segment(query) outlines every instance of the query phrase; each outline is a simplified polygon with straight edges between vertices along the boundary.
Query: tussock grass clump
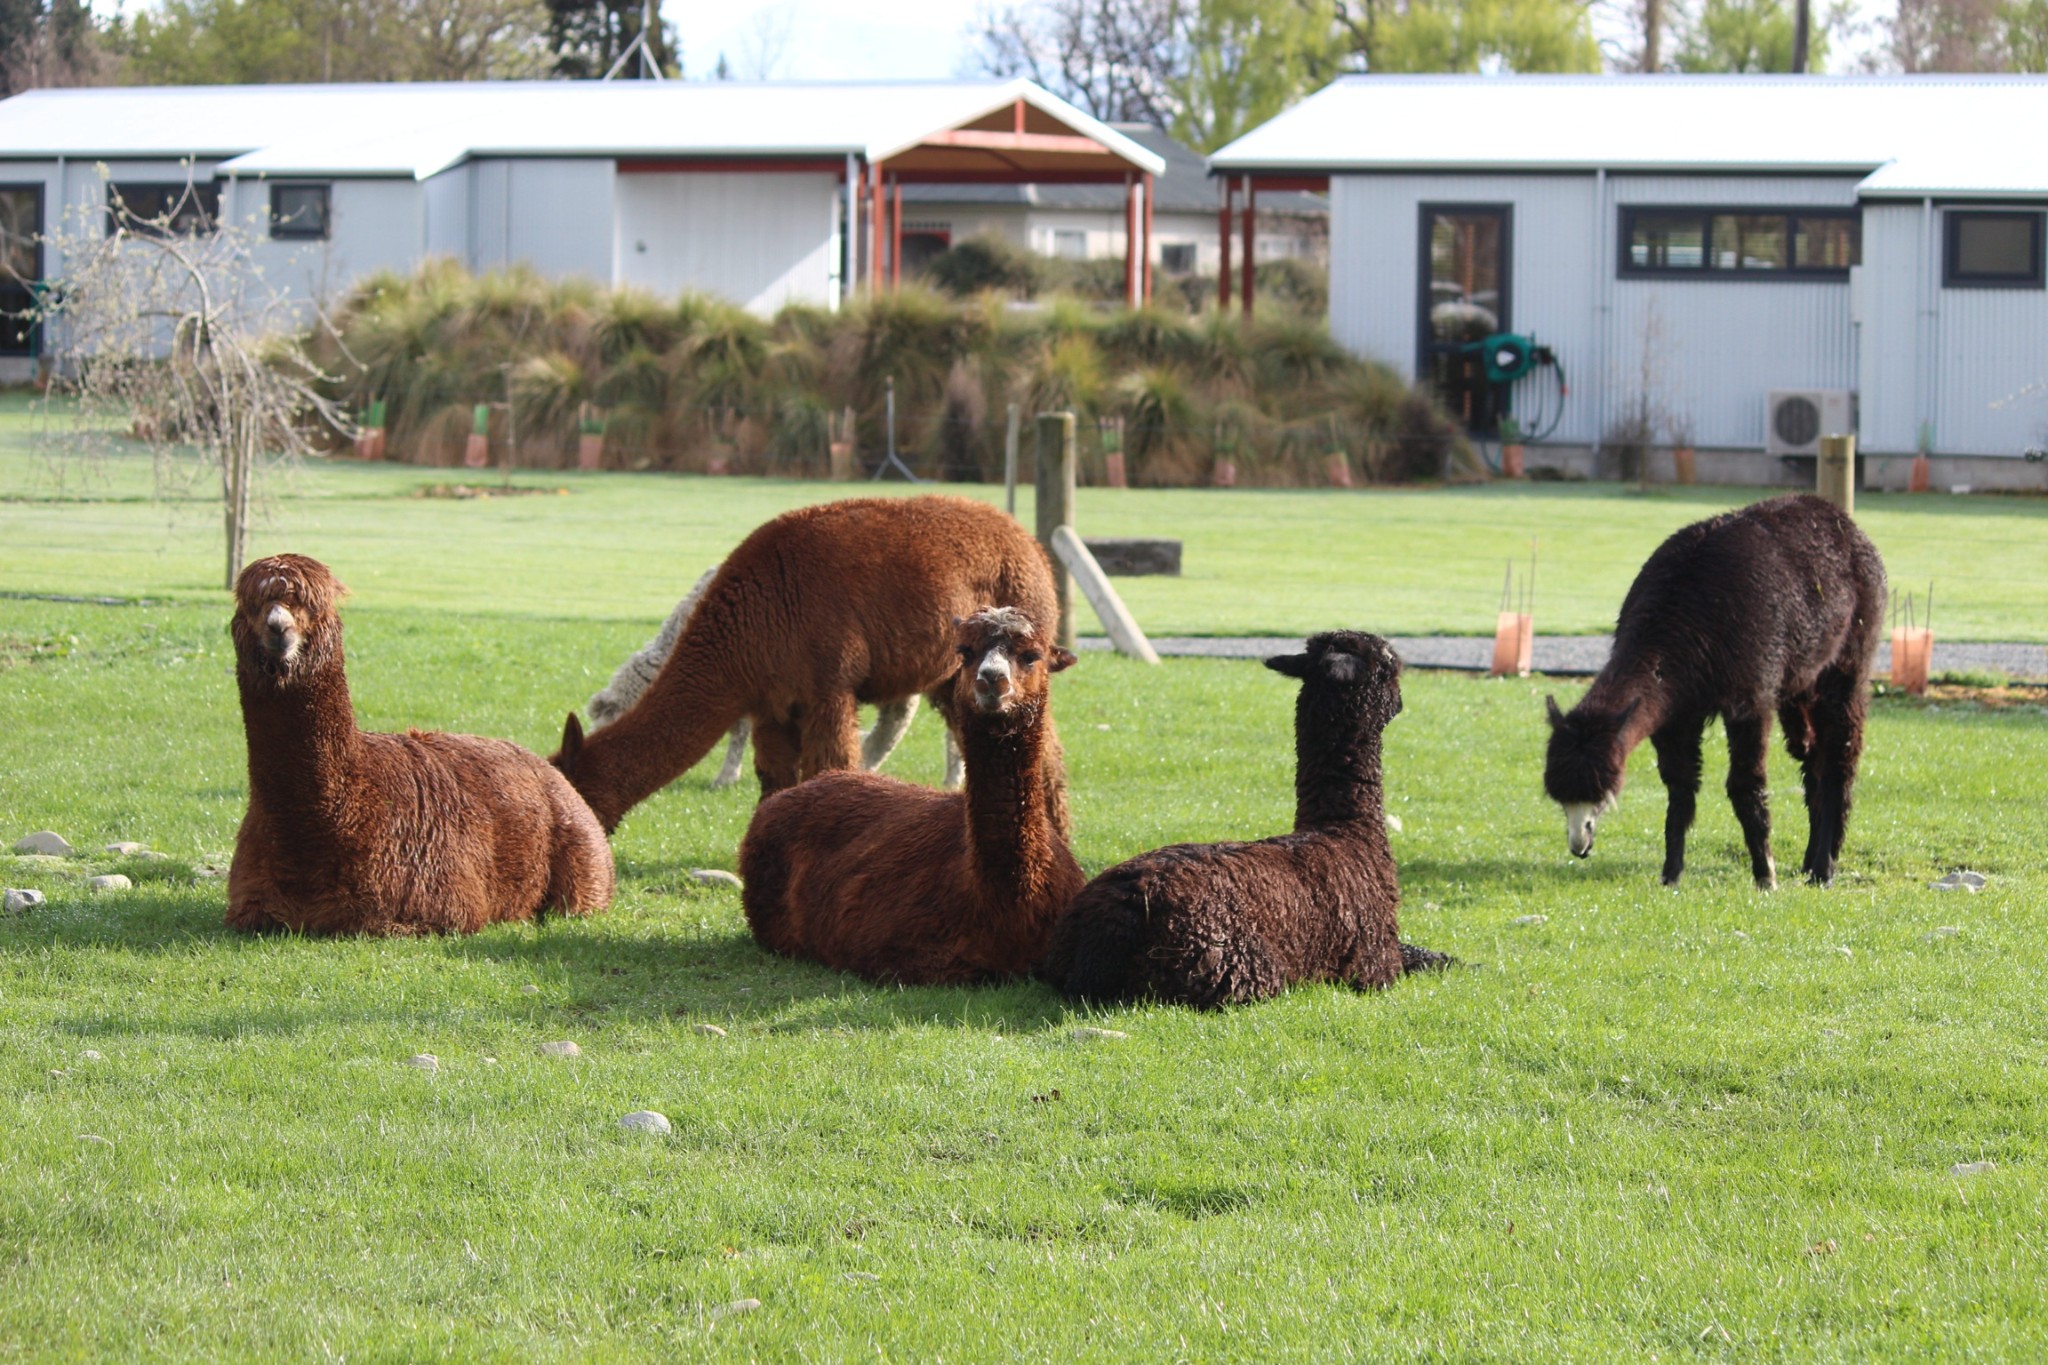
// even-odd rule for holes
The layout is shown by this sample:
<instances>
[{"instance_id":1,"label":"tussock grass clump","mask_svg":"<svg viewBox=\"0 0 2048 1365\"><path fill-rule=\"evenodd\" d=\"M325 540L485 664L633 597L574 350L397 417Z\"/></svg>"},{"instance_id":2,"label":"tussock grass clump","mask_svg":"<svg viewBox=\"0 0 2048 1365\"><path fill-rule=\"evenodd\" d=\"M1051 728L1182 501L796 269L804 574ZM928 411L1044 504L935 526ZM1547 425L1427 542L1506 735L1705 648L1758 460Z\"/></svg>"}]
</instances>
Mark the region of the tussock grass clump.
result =
<instances>
[{"instance_id":1,"label":"tussock grass clump","mask_svg":"<svg viewBox=\"0 0 2048 1365\"><path fill-rule=\"evenodd\" d=\"M768 320L706 295L664 301L642 290L547 279L524 267L474 277L451 261L431 261L410 277L383 272L362 283L340 309L322 359L339 376L332 396L360 412L383 400L389 453L420 464L449 465L462 460L479 406L485 406L493 464L558 469L576 462L580 435L601 431L605 466L816 477L828 472L830 443L850 439L868 469L891 444L889 392L894 391L894 449L923 476L974 481L1000 477L1008 406L1025 415L1070 409L1080 418L1085 470L1101 470L1101 429L1121 422L1133 480L1156 487L1206 483L1218 459L1228 459L1248 484L1324 485L1333 450L1374 481L1440 478L1464 442L1442 411L1384 367L1350 356L1314 316L1277 305L1253 322L1218 312L1194 318L1162 305L1127 311L1075 291L1021 303L1010 257L961 245L929 276L963 298L919 287L858 298L836 311L795 304Z\"/></svg>"}]
</instances>

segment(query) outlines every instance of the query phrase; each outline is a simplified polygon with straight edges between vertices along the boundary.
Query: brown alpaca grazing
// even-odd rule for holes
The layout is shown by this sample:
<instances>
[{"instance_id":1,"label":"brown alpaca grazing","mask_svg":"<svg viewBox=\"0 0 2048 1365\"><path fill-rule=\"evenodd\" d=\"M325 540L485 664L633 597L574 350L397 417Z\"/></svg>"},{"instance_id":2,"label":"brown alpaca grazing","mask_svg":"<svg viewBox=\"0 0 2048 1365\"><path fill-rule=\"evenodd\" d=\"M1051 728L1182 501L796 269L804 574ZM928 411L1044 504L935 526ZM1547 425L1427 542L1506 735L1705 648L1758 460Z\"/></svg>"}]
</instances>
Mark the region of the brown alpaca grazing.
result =
<instances>
[{"instance_id":1,"label":"brown alpaca grazing","mask_svg":"<svg viewBox=\"0 0 2048 1365\"><path fill-rule=\"evenodd\" d=\"M1294 832L1254 842L1175 845L1145 853L1109 869L1089 883L1059 920L1040 975L1072 999L1113 1003L1147 996L1207 1009L1262 999L1302 982L1341 981L1360 989L1384 987L1408 970L1446 965L1450 959L1398 940L1399 879L1386 834L1381 760L1382 730L1401 710L1400 660L1384 639L1341 630L1310 637L1305 653L1269 658L1265 666L1303 682L1296 706L1296 812Z\"/></svg>"},{"instance_id":2,"label":"brown alpaca grazing","mask_svg":"<svg viewBox=\"0 0 2048 1365\"><path fill-rule=\"evenodd\" d=\"M613 863L602 829L570 785L538 756L506 741L446 733L369 734L357 730L344 668L342 628L336 607L346 590L317 560L289 553L252 562L238 578L232 630L249 756L250 800L229 873L227 924L245 931L289 930L310 934L407 935L474 931L494 921L527 920L549 910L582 916L607 905L613 889Z\"/></svg>"},{"instance_id":3,"label":"brown alpaca grazing","mask_svg":"<svg viewBox=\"0 0 2048 1365\"><path fill-rule=\"evenodd\" d=\"M1043 641L1057 638L1058 608L1050 563L1043 549L1012 517L987 504L955 496L847 499L793 510L758 527L723 561L652 685L614 723L587 735L572 713L554 762L583 795L608 832L632 808L698 762L740 719L752 719L756 770L764 797L824 771L855 768L860 762L858 703L888 704L923 694L946 716L956 643L950 623L988 603L1019 608ZM1045 766L1060 830L1066 830L1065 782L1056 739L1047 733Z\"/></svg>"},{"instance_id":4,"label":"brown alpaca grazing","mask_svg":"<svg viewBox=\"0 0 2048 1365\"><path fill-rule=\"evenodd\" d=\"M1027 974L1044 952L1053 921L1086 880L1053 818L1044 772L1050 738L1049 675L1075 662L1014 608L989 608L958 624L951 701L966 762L965 791L941 792L868 772L831 771L767 798L758 809L739 850L743 903L752 932L764 947L886 983L959 984Z\"/></svg>"},{"instance_id":5,"label":"brown alpaca grazing","mask_svg":"<svg viewBox=\"0 0 2048 1365\"><path fill-rule=\"evenodd\" d=\"M1790 754L1802 764L1810 833L1802 871L1816 885L1832 882L1844 842L1868 703L1868 681L1886 607L1886 574L1877 550L1847 515L1820 497L1798 495L1772 499L1685 527L1663 542L1646 563L1623 601L1610 660L1569 715L1546 699L1551 731L1544 781L1547 794L1564 808L1569 851L1589 857L1598 818L1620 795L1628 755L1646 737L1652 742L1668 796L1662 881L1675 886L1683 871L1685 837L1695 815L1704 728L1716 714L1723 719L1731 759L1726 790L1743 831L1755 884L1765 890L1777 885L1765 784L1771 713L1779 714Z\"/></svg>"}]
</instances>

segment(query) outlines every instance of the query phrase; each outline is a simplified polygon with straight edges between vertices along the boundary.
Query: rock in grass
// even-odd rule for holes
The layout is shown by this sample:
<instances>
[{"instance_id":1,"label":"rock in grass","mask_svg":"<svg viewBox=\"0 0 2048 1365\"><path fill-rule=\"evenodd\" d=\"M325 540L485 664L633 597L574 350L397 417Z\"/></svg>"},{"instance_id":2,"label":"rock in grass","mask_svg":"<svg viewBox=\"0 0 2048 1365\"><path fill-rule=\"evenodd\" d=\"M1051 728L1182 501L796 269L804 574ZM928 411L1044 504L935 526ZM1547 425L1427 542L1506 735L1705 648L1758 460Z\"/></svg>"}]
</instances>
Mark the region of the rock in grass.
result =
<instances>
[{"instance_id":1,"label":"rock in grass","mask_svg":"<svg viewBox=\"0 0 2048 1365\"><path fill-rule=\"evenodd\" d=\"M761 1307L761 1301L753 1298L744 1298L710 1309L710 1316L716 1318L753 1312Z\"/></svg>"},{"instance_id":2,"label":"rock in grass","mask_svg":"<svg viewBox=\"0 0 2048 1365\"><path fill-rule=\"evenodd\" d=\"M133 883L127 876L120 874L107 874L89 878L86 883L88 889L97 892L119 891L132 889Z\"/></svg>"},{"instance_id":3,"label":"rock in grass","mask_svg":"<svg viewBox=\"0 0 2048 1365\"><path fill-rule=\"evenodd\" d=\"M1112 1029L1093 1027L1082 1027L1074 1030L1071 1036L1077 1041L1105 1041L1126 1040L1129 1036L1126 1032Z\"/></svg>"},{"instance_id":4,"label":"rock in grass","mask_svg":"<svg viewBox=\"0 0 2048 1365\"><path fill-rule=\"evenodd\" d=\"M90 1133L79 1134L77 1140L98 1145L113 1146L113 1142L101 1135Z\"/></svg>"},{"instance_id":5,"label":"rock in grass","mask_svg":"<svg viewBox=\"0 0 2048 1365\"><path fill-rule=\"evenodd\" d=\"M1937 927L1923 936L1923 940L1931 942L1939 939L1957 937L1961 932L1961 927L1953 925L1942 925Z\"/></svg>"},{"instance_id":6,"label":"rock in grass","mask_svg":"<svg viewBox=\"0 0 2048 1365\"><path fill-rule=\"evenodd\" d=\"M727 1030L717 1025L708 1023L701 1023L694 1026L694 1031L701 1035L716 1038L724 1038L728 1036Z\"/></svg>"},{"instance_id":7,"label":"rock in grass","mask_svg":"<svg viewBox=\"0 0 2048 1365\"><path fill-rule=\"evenodd\" d=\"M1509 922L1516 927L1534 927L1547 924L1549 916L1542 914L1531 914L1515 918Z\"/></svg>"},{"instance_id":8,"label":"rock in grass","mask_svg":"<svg viewBox=\"0 0 2048 1365\"><path fill-rule=\"evenodd\" d=\"M1397 815L1388 812L1383 815L1386 832L1396 834L1403 832L1403 823Z\"/></svg>"},{"instance_id":9,"label":"rock in grass","mask_svg":"<svg viewBox=\"0 0 2048 1365\"><path fill-rule=\"evenodd\" d=\"M656 1135L668 1135L672 1130L672 1125L666 1116L656 1111L643 1110L630 1113L621 1118L620 1126L627 1131L648 1133Z\"/></svg>"},{"instance_id":10,"label":"rock in grass","mask_svg":"<svg viewBox=\"0 0 2048 1365\"><path fill-rule=\"evenodd\" d=\"M406 1059L405 1065L430 1073L438 1072L440 1065L438 1057L433 1054L421 1053Z\"/></svg>"},{"instance_id":11,"label":"rock in grass","mask_svg":"<svg viewBox=\"0 0 2048 1365\"><path fill-rule=\"evenodd\" d=\"M871 1272L851 1271L843 1273L843 1278L850 1283L870 1284L879 1282L880 1276Z\"/></svg>"},{"instance_id":12,"label":"rock in grass","mask_svg":"<svg viewBox=\"0 0 2048 1365\"><path fill-rule=\"evenodd\" d=\"M1970 893L1974 893L1982 889L1987 883L1987 879L1981 874L1966 870L1957 870L1930 884L1932 889L1939 891L1953 891L1960 890Z\"/></svg>"},{"instance_id":13,"label":"rock in grass","mask_svg":"<svg viewBox=\"0 0 2048 1365\"><path fill-rule=\"evenodd\" d=\"M520 993L530 995L535 995L540 993L540 988L535 984L529 983L520 986Z\"/></svg>"},{"instance_id":14,"label":"rock in grass","mask_svg":"<svg viewBox=\"0 0 2048 1365\"><path fill-rule=\"evenodd\" d=\"M1966 1177L1987 1174L1997 1171L1996 1163L1990 1159L1956 1164L1949 1167L1948 1174L1952 1177Z\"/></svg>"},{"instance_id":15,"label":"rock in grass","mask_svg":"<svg viewBox=\"0 0 2048 1365\"><path fill-rule=\"evenodd\" d=\"M36 889L23 889L9 888L4 890L4 909L7 914L20 914L46 903L44 893Z\"/></svg>"},{"instance_id":16,"label":"rock in grass","mask_svg":"<svg viewBox=\"0 0 2048 1365\"><path fill-rule=\"evenodd\" d=\"M19 840L13 847L13 852L22 855L39 855L61 857L70 857L74 852L73 847L61 836L53 831L44 830L32 833Z\"/></svg>"},{"instance_id":17,"label":"rock in grass","mask_svg":"<svg viewBox=\"0 0 2048 1365\"><path fill-rule=\"evenodd\" d=\"M122 856L130 856L142 853L146 847L142 844L134 841L118 841L104 845L104 849L106 853Z\"/></svg>"},{"instance_id":18,"label":"rock in grass","mask_svg":"<svg viewBox=\"0 0 2048 1365\"><path fill-rule=\"evenodd\" d=\"M103 1060L103 1054L97 1050L93 1049L86 1049L80 1055L83 1060L92 1061L98 1061Z\"/></svg>"},{"instance_id":19,"label":"rock in grass","mask_svg":"<svg viewBox=\"0 0 2048 1365\"><path fill-rule=\"evenodd\" d=\"M700 885L713 886L723 886L738 890L742 888L741 878L729 871L718 869L696 869L691 872L692 879Z\"/></svg>"},{"instance_id":20,"label":"rock in grass","mask_svg":"<svg viewBox=\"0 0 2048 1365\"><path fill-rule=\"evenodd\" d=\"M572 1041L562 1040L542 1042L538 1046L538 1052L543 1056L557 1058L575 1058L581 1055L580 1045Z\"/></svg>"}]
</instances>

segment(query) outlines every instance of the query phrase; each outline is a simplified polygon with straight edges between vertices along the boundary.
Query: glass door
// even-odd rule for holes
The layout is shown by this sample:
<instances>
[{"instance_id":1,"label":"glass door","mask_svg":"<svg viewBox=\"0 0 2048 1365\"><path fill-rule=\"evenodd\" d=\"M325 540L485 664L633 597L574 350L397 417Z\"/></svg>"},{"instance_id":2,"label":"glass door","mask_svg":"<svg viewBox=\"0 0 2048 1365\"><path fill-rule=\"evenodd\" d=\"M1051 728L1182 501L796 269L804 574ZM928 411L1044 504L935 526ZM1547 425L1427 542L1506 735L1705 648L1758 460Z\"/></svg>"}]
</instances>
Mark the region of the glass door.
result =
<instances>
[{"instance_id":1,"label":"glass door","mask_svg":"<svg viewBox=\"0 0 2048 1365\"><path fill-rule=\"evenodd\" d=\"M0 355L35 355L39 331L34 313L41 273L42 187L38 185L0 185Z\"/></svg>"},{"instance_id":2,"label":"glass door","mask_svg":"<svg viewBox=\"0 0 2048 1365\"><path fill-rule=\"evenodd\" d=\"M1510 257L1512 210L1508 205L1426 205L1421 206L1418 379L1475 435L1497 435L1499 419L1506 414L1506 394L1487 380L1480 341L1510 328Z\"/></svg>"}]
</instances>

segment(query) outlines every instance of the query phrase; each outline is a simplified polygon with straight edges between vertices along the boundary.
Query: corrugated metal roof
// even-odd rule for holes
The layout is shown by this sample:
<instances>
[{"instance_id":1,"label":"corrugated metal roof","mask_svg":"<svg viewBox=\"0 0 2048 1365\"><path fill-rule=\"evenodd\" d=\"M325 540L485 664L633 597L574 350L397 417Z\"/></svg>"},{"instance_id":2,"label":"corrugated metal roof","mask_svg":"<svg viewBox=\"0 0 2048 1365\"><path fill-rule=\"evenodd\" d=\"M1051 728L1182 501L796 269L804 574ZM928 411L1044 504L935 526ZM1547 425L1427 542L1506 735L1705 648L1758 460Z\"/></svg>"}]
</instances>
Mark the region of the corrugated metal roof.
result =
<instances>
[{"instance_id":1,"label":"corrugated metal roof","mask_svg":"<svg viewBox=\"0 0 2048 1365\"><path fill-rule=\"evenodd\" d=\"M903 187L906 203L960 205L1024 205L1055 210L1116 212L1123 207L1126 192L1120 184L908 184ZM1219 206L1219 191L1201 154L1180 143L1159 128L1146 124L1121 123L1110 126L1163 159L1164 169L1155 180L1155 213L1214 213ZM1328 213L1328 201L1320 196L1290 192L1262 194L1259 202L1262 210L1285 214L1310 215Z\"/></svg>"},{"instance_id":2,"label":"corrugated metal roof","mask_svg":"<svg viewBox=\"0 0 2048 1365\"><path fill-rule=\"evenodd\" d=\"M1218 171L1524 170L1873 171L1893 161L1924 168L1908 175L1931 192L1957 147L1976 142L1987 148L1986 162L2048 126L2048 78L2017 76L1796 77L1792 76L1383 76L1345 77L1223 148L1210 159Z\"/></svg>"},{"instance_id":3,"label":"corrugated metal roof","mask_svg":"<svg viewBox=\"0 0 2048 1365\"><path fill-rule=\"evenodd\" d=\"M983 117L1021 98L1143 170L1163 171L1159 156L1026 80L1003 81L794 83L680 82L507 82L64 89L31 91L0 102L0 157L191 157L226 160L224 169L241 174L402 175L424 178L470 155L758 156L859 155L878 161L915 145L931 134Z\"/></svg>"},{"instance_id":4,"label":"corrugated metal roof","mask_svg":"<svg viewBox=\"0 0 2048 1365\"><path fill-rule=\"evenodd\" d=\"M1994 139L1991 145L1970 146L1958 139L1958 144L1938 152L1913 152L1881 168L1859 183L1859 193L1866 198L1896 198L2033 199L2048 198L2048 148L2027 139L2039 135L2031 131L2019 137Z\"/></svg>"}]
</instances>

